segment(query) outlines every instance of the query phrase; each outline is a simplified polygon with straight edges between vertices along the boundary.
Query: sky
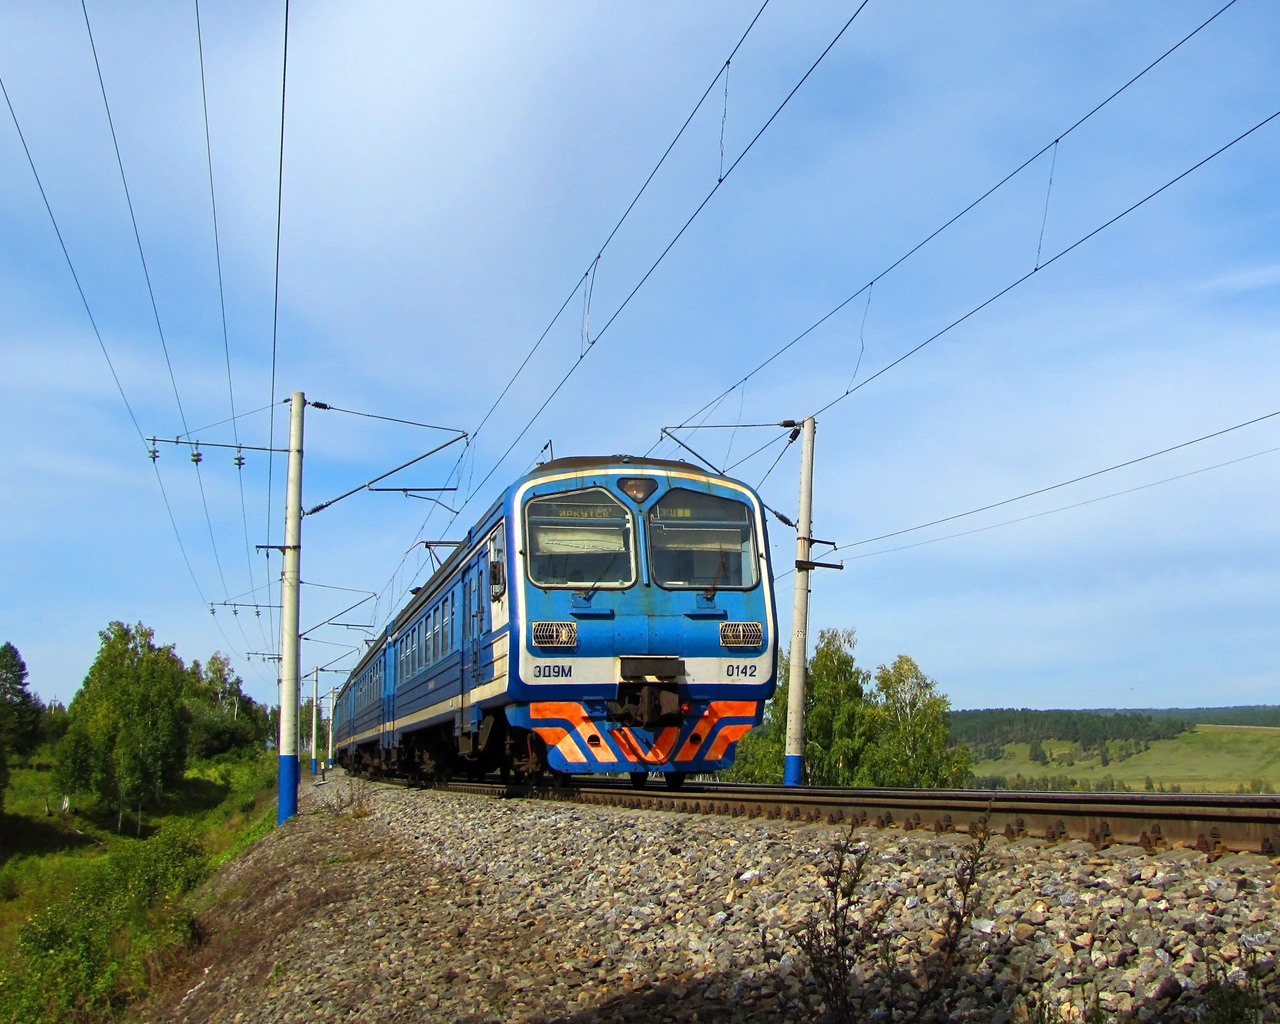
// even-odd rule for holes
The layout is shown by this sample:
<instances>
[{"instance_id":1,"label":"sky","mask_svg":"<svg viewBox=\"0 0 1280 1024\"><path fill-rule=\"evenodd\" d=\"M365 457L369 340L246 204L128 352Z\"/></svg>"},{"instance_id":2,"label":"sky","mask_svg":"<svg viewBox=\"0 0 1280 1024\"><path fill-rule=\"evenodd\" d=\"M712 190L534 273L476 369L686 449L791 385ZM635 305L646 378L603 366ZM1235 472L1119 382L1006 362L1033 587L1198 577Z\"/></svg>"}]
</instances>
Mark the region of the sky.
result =
<instances>
[{"instance_id":1,"label":"sky","mask_svg":"<svg viewBox=\"0 0 1280 1024\"><path fill-rule=\"evenodd\" d=\"M842 547L814 555L845 566L813 574L810 630L854 627L866 667L909 653L958 707L1156 707L1276 703L1280 673L1279 416L1218 433L1280 410L1280 117L1235 140L1280 110L1280 10L1263 0L1210 2L888 3L808 2L735 3L294 3L290 9L283 159L280 146L284 5L212 0L195 4L86 0L93 49L79 2L0 5L0 72L17 124L0 104L0 633L19 648L42 698L71 699L109 621L143 622L188 661L225 652L255 699L275 703L279 563L255 546L282 542L284 459L256 449L285 445L289 394L448 431L308 408L303 503L310 509L466 431L471 436L385 481L409 487L455 487L435 503L366 490L303 520L303 667L331 686L431 569L424 541L455 538L541 456L626 453L695 458L660 434L662 427L794 518L800 450L775 423L817 414L813 535ZM791 616L794 531L770 522L781 623ZM1197 443L987 511L899 534L1193 441ZM199 467L187 447L144 438L202 440Z\"/></svg>"}]
</instances>

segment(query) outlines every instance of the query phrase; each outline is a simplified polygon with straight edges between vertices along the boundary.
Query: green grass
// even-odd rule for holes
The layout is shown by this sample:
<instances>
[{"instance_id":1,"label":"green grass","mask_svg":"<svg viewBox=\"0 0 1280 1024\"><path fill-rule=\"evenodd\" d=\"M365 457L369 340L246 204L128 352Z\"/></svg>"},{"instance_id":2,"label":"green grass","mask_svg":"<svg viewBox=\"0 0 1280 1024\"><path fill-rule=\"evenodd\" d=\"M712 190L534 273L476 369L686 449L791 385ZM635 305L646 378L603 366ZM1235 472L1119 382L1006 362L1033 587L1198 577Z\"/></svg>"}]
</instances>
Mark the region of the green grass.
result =
<instances>
[{"instance_id":1,"label":"green grass","mask_svg":"<svg viewBox=\"0 0 1280 1024\"><path fill-rule=\"evenodd\" d=\"M994 775L1035 777L1065 775L1093 785L1106 776L1141 792L1148 777L1167 790L1176 785L1185 791L1234 792L1243 784L1247 789L1255 779L1280 791L1280 728L1212 725L1199 725L1194 732L1184 733L1173 739L1153 741L1149 749L1121 761L1112 755L1111 763L1104 767L1096 753L1086 758L1076 746L1065 741L1044 741L1043 746L1051 761L1046 765L1033 763L1028 756L1029 744L1011 744L1004 747L1005 757L995 761L980 761L973 768L978 777ZM1059 762L1058 755L1075 757L1074 765Z\"/></svg>"},{"instance_id":2,"label":"green grass","mask_svg":"<svg viewBox=\"0 0 1280 1024\"><path fill-rule=\"evenodd\" d=\"M182 939L191 914L176 894L194 881L192 863L203 873L230 858L274 825L276 757L271 753L237 758L225 757L192 765L181 785L155 808L145 808L142 823L126 814L121 836L115 833L116 816L83 799L64 812L46 765L23 769L11 765L11 780L0 821L0 1024L12 1020L60 1019L57 1013L73 1011L73 1003L60 1004L56 1012L31 1002L25 979L47 976L65 979L58 984L90 1011L83 1019L110 1019L119 1007L145 989L146 955ZM154 894L116 900L122 878L139 891L170 875L182 884ZM59 960L31 945L46 934L55 936ZM32 1017L36 1010L54 1016ZM97 930L85 931L86 920Z\"/></svg>"}]
</instances>

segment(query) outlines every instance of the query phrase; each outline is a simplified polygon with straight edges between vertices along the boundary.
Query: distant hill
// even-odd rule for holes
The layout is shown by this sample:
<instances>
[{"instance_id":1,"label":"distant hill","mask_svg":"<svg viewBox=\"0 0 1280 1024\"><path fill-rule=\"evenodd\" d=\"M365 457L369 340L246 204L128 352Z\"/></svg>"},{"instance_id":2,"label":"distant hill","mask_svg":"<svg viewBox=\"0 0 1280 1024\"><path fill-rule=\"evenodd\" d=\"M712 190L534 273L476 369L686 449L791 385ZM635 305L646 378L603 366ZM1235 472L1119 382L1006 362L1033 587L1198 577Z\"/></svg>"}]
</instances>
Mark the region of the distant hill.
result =
<instances>
[{"instance_id":1,"label":"distant hill","mask_svg":"<svg viewBox=\"0 0 1280 1024\"><path fill-rule=\"evenodd\" d=\"M1194 725L1235 725L1280 728L1280 705L1254 705L1252 706L1154 709L1138 709L1132 712L1121 712L1139 714L1152 718L1175 718ZM1093 709L1091 713L1106 715L1118 713L1115 709Z\"/></svg>"},{"instance_id":2,"label":"distant hill","mask_svg":"<svg viewBox=\"0 0 1280 1024\"><path fill-rule=\"evenodd\" d=\"M1170 739L1189 729L1192 723L1173 714L1156 716L1145 712L1011 709L986 709L950 712L950 734L953 742L963 742L976 747L1050 740L1063 740L1079 744L1082 750L1100 749L1102 744L1119 741L1148 742L1161 739Z\"/></svg>"}]
</instances>

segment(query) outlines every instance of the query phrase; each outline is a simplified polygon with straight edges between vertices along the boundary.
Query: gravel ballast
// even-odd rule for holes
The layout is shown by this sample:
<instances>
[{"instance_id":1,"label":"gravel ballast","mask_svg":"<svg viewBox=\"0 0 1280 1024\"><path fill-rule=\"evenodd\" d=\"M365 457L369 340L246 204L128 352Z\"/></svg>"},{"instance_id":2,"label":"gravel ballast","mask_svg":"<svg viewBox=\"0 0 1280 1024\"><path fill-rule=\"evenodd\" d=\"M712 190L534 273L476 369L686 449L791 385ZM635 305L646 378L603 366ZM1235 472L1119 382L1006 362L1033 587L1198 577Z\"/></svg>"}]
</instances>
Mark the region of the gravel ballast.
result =
<instances>
[{"instance_id":1,"label":"gravel ballast","mask_svg":"<svg viewBox=\"0 0 1280 1024\"><path fill-rule=\"evenodd\" d=\"M847 830L836 827L407 790L334 776L325 787L305 786L300 817L267 836L212 880L201 922L208 937L167 989L144 1008L142 1019L195 1021L747 1021L819 1019L824 1006L800 955L798 937L820 900L825 860ZM1258 855L1232 855L1213 861L1193 850L1175 849L1148 856L1142 849L995 838L965 940L974 954L959 981L955 1009L974 1020L1021 1020L1032 998L1048 998L1056 1018L1075 1019L1094 1002L1110 1017L1150 1020L1193 1019L1212 972L1236 978L1249 966L1272 1004L1278 1000L1272 952L1280 935L1275 863ZM888 952L898 966L909 970L937 941L968 837L860 828L851 838L872 847L863 893L868 904L893 895ZM884 995L869 991L862 1006L870 1020L885 1006Z\"/></svg>"}]
</instances>

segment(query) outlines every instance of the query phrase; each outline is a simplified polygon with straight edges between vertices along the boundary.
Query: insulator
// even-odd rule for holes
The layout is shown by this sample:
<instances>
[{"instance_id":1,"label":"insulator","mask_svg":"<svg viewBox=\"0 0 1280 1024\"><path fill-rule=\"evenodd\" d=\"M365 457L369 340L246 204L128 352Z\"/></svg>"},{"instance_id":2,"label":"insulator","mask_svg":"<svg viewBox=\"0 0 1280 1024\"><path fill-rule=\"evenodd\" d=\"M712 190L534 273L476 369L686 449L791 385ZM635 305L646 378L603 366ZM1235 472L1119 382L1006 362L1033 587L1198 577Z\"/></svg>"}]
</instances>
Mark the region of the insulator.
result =
<instances>
[{"instance_id":1,"label":"insulator","mask_svg":"<svg viewBox=\"0 0 1280 1024\"><path fill-rule=\"evenodd\" d=\"M150 459L154 462L158 460L159 452L158 448L154 447L151 447L148 452Z\"/></svg>"},{"instance_id":2,"label":"insulator","mask_svg":"<svg viewBox=\"0 0 1280 1024\"><path fill-rule=\"evenodd\" d=\"M237 452L233 460L234 464L237 468L242 468L245 464L245 459L238 449Z\"/></svg>"},{"instance_id":3,"label":"insulator","mask_svg":"<svg viewBox=\"0 0 1280 1024\"><path fill-rule=\"evenodd\" d=\"M202 454L197 448L191 452L190 458L192 462L198 466L204 458Z\"/></svg>"}]
</instances>

